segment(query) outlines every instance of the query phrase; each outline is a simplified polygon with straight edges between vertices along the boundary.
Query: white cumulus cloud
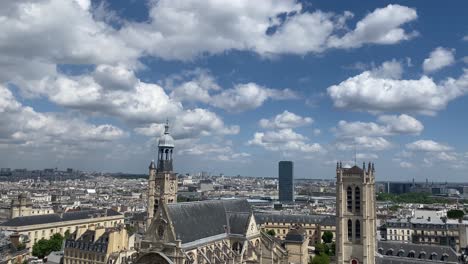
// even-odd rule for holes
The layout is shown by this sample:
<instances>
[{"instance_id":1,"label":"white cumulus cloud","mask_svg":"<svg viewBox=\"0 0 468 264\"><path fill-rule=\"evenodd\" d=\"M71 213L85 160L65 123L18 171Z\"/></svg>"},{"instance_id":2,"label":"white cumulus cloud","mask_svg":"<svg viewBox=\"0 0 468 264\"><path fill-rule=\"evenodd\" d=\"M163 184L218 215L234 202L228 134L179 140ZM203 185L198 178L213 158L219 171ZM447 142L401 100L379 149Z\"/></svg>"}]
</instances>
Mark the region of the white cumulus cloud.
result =
<instances>
[{"instance_id":1,"label":"white cumulus cloud","mask_svg":"<svg viewBox=\"0 0 468 264\"><path fill-rule=\"evenodd\" d=\"M458 79L448 78L438 84L428 77L423 75L420 79L410 80L400 80L376 77L374 73L370 71L365 71L338 84L328 87L327 91L333 102L335 107L359 111L367 111L373 113L388 112L414 112L429 115L433 115L438 111L444 109L451 100L464 95L468 92L468 70L464 70L463 74Z\"/></svg>"},{"instance_id":2,"label":"white cumulus cloud","mask_svg":"<svg viewBox=\"0 0 468 264\"><path fill-rule=\"evenodd\" d=\"M255 146L260 146L268 150L275 151L291 152L315 153L324 151L323 147L317 143L309 143L308 138L302 135L297 133L290 128L286 128L278 131L256 132L254 135L253 139L249 140L247 144Z\"/></svg>"},{"instance_id":3,"label":"white cumulus cloud","mask_svg":"<svg viewBox=\"0 0 468 264\"><path fill-rule=\"evenodd\" d=\"M441 143L436 142L432 140L417 140L417 141L410 143L406 145L406 148L413 151L432 152L438 152L449 151L453 148L449 146Z\"/></svg>"},{"instance_id":4,"label":"white cumulus cloud","mask_svg":"<svg viewBox=\"0 0 468 264\"><path fill-rule=\"evenodd\" d=\"M389 5L383 8L378 8L358 22L355 29L341 37L332 36L329 40L329 46L340 48L352 48L359 47L366 43L383 44L392 44L397 43L403 40L407 40L417 35L417 32L406 32L401 26L417 18L416 10L400 5Z\"/></svg>"},{"instance_id":5,"label":"white cumulus cloud","mask_svg":"<svg viewBox=\"0 0 468 264\"><path fill-rule=\"evenodd\" d=\"M297 98L296 94L292 91L288 89L280 90L267 88L254 83L247 83L245 84L239 84L231 89L223 90L222 92L212 96L210 104L216 107L224 109L230 112L240 112L257 108L263 104L268 99L278 100L293 99Z\"/></svg>"},{"instance_id":6,"label":"white cumulus cloud","mask_svg":"<svg viewBox=\"0 0 468 264\"><path fill-rule=\"evenodd\" d=\"M293 113L286 110L282 113L281 113L270 119L262 119L259 121L259 125L263 128L283 129L284 128L292 128L309 125L314 121L311 117L303 117Z\"/></svg>"},{"instance_id":7,"label":"white cumulus cloud","mask_svg":"<svg viewBox=\"0 0 468 264\"><path fill-rule=\"evenodd\" d=\"M423 69L425 73L431 73L451 65L455 63L454 50L452 49L448 49L441 47L437 48L431 52L429 58L426 58L423 63Z\"/></svg>"},{"instance_id":8,"label":"white cumulus cloud","mask_svg":"<svg viewBox=\"0 0 468 264\"><path fill-rule=\"evenodd\" d=\"M25 146L52 146L56 147L65 146L74 146L78 147L82 144L108 142L126 137L127 133L118 127L108 124L95 125L87 122L83 118L72 117L51 113L44 113L38 112L29 106L25 106L18 102L9 89L0 85L0 144L13 144Z\"/></svg>"},{"instance_id":9,"label":"white cumulus cloud","mask_svg":"<svg viewBox=\"0 0 468 264\"><path fill-rule=\"evenodd\" d=\"M389 5L385 7L376 9L357 23L354 30L348 30L347 20L354 15L348 11L341 14L335 14L318 10L312 12L304 10L301 4L293 0L277 1L251 1L247 0L233 1L209 0L205 1L187 0L162 0L152 3L149 14L149 22L139 23L129 23L119 32L122 38L127 40L128 45L152 55L168 59L190 60L203 54L217 54L230 50L245 50L268 56L272 54L305 54L311 52L322 52L331 48L356 48L368 44L393 44L412 38L416 33L406 31L402 26L417 19L417 15L414 9L399 5ZM287 15L283 20L279 15Z\"/></svg>"},{"instance_id":10,"label":"white cumulus cloud","mask_svg":"<svg viewBox=\"0 0 468 264\"><path fill-rule=\"evenodd\" d=\"M398 115L383 115L378 117L378 121L380 124L372 122L348 122L343 120L339 121L337 127L333 129L338 137L346 137L369 136L387 136L403 134L410 134L417 135L421 133L424 128L423 124L416 119L406 114Z\"/></svg>"}]
</instances>

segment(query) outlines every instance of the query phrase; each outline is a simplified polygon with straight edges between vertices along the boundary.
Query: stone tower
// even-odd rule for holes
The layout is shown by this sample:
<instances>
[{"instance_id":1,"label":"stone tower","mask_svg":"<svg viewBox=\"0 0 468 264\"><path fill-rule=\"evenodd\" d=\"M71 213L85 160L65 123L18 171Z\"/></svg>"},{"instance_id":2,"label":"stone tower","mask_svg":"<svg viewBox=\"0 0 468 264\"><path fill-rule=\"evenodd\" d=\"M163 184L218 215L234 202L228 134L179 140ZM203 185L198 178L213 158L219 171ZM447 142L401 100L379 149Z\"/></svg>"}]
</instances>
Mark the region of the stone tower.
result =
<instances>
[{"instance_id":1,"label":"stone tower","mask_svg":"<svg viewBox=\"0 0 468 264\"><path fill-rule=\"evenodd\" d=\"M350 168L343 168L341 162L338 162L336 170L337 176L336 189L337 187L336 208L337 223L336 230L336 255L338 264L375 264L376 240L375 186L374 164L369 163L367 169L364 162L362 169L357 166Z\"/></svg>"},{"instance_id":2,"label":"stone tower","mask_svg":"<svg viewBox=\"0 0 468 264\"><path fill-rule=\"evenodd\" d=\"M155 213L158 209L158 205L163 201L166 203L170 203L177 202L177 177L173 170L173 158L174 140L170 134L168 122L166 122L164 134L159 138L158 147L158 156L157 167L153 161L151 162L149 168L148 200L148 226L153 218Z\"/></svg>"},{"instance_id":3,"label":"stone tower","mask_svg":"<svg viewBox=\"0 0 468 264\"><path fill-rule=\"evenodd\" d=\"M11 203L10 214L10 218L12 218L24 216L29 216L31 215L32 207L32 202L25 193L20 193L22 194L19 194L17 199L12 199Z\"/></svg>"}]
</instances>

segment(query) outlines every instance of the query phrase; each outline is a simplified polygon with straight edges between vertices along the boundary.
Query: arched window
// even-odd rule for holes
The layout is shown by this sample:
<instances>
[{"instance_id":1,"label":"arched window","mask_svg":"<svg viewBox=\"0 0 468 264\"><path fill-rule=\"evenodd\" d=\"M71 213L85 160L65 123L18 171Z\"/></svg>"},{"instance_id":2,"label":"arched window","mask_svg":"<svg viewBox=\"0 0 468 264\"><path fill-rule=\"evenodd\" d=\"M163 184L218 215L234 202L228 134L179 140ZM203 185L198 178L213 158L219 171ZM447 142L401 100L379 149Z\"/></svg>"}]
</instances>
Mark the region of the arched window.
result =
<instances>
[{"instance_id":1,"label":"arched window","mask_svg":"<svg viewBox=\"0 0 468 264\"><path fill-rule=\"evenodd\" d=\"M352 189L353 188L349 187L347 189L347 208L348 212L352 212Z\"/></svg>"},{"instance_id":2,"label":"arched window","mask_svg":"<svg viewBox=\"0 0 468 264\"><path fill-rule=\"evenodd\" d=\"M238 254L240 254L242 250L242 246L243 247L241 243L239 242L234 242L232 246L232 250Z\"/></svg>"},{"instance_id":3,"label":"arched window","mask_svg":"<svg viewBox=\"0 0 468 264\"><path fill-rule=\"evenodd\" d=\"M355 212L360 212L361 208L361 198L360 189L361 188L357 187L355 189Z\"/></svg>"},{"instance_id":4,"label":"arched window","mask_svg":"<svg viewBox=\"0 0 468 264\"><path fill-rule=\"evenodd\" d=\"M352 220L349 219L347 224L348 234L348 241L352 241Z\"/></svg>"},{"instance_id":5,"label":"arched window","mask_svg":"<svg viewBox=\"0 0 468 264\"><path fill-rule=\"evenodd\" d=\"M360 222L361 221L357 220L355 222L355 237L358 241L361 237L361 227Z\"/></svg>"}]
</instances>

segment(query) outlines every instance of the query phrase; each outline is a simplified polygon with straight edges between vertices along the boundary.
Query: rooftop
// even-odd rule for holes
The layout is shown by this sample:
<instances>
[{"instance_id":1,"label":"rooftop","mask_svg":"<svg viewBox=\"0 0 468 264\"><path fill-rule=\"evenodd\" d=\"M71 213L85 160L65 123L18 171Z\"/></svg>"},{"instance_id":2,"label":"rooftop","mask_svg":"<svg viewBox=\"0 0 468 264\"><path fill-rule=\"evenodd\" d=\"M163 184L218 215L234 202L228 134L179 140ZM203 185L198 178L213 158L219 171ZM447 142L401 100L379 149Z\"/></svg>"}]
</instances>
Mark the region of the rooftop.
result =
<instances>
[{"instance_id":1,"label":"rooftop","mask_svg":"<svg viewBox=\"0 0 468 264\"><path fill-rule=\"evenodd\" d=\"M1 224L1 226L6 227L13 227L34 225L54 223L61 222L78 220L92 218L123 215L118 212L111 209L101 209L99 210L85 210L81 211L69 212L61 214L50 214L30 216L17 217L9 220Z\"/></svg>"}]
</instances>

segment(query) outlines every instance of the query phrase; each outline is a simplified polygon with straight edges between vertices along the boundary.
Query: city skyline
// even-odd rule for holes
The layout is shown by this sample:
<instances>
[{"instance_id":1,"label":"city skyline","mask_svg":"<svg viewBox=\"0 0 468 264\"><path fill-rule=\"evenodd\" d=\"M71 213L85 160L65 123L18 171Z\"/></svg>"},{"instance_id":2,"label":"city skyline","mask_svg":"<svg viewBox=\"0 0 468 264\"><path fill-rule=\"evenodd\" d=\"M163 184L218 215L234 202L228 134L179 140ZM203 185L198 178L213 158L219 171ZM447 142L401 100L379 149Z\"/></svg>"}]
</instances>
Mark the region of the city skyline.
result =
<instances>
[{"instance_id":1,"label":"city skyline","mask_svg":"<svg viewBox=\"0 0 468 264\"><path fill-rule=\"evenodd\" d=\"M77 0L64 1L52 0L29 1L25 0L2 4L0 36L0 167L23 168L74 168L87 171L146 173L149 162L156 159L157 140L164 133L164 124L168 119L175 142L174 162L177 173L207 171L217 174L274 177L277 173L276 163L281 160L293 160L295 178L318 178L333 179L335 162L340 159L346 165L371 161L379 165L376 181L386 180L455 182L465 180L468 167L468 126L464 116L468 109L468 54L467 3L458 2L441 8L436 1L392 2L361 1L357 4L334 1L240 1L228 4L224 1L133 1L129 2Z\"/></svg>"}]
</instances>

